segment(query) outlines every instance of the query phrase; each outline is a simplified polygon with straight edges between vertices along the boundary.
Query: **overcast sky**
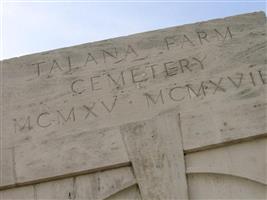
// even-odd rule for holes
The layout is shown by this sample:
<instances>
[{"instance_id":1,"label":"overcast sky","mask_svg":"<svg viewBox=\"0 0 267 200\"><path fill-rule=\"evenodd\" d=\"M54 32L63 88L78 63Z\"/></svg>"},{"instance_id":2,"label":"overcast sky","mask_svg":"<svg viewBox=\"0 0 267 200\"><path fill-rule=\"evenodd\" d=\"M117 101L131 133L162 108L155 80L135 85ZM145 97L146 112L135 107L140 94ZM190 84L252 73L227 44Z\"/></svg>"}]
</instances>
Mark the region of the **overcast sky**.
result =
<instances>
[{"instance_id":1,"label":"overcast sky","mask_svg":"<svg viewBox=\"0 0 267 200\"><path fill-rule=\"evenodd\" d=\"M33 1L25 3L19 3L14 1L0 0L2 2L2 33L2 55L4 59L33 53L95 41L137 33L167 27L174 26L211 19L218 18L250 12L261 11L266 11L266 1L223 1L219 2L211 1L171 2L159 3L155 2L133 2L121 1L106 3L86 2L88 3L66 2L46 2L38 3Z\"/></svg>"}]
</instances>

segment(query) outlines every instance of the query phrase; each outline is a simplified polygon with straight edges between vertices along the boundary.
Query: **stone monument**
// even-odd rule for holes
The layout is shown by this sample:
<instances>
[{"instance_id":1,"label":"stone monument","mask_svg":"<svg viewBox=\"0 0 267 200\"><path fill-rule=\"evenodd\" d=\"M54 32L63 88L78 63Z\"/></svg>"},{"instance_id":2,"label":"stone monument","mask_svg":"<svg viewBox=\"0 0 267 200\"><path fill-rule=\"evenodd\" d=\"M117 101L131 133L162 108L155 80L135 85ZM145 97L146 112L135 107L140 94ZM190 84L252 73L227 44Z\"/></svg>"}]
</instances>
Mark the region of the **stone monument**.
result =
<instances>
[{"instance_id":1,"label":"stone monument","mask_svg":"<svg viewBox=\"0 0 267 200\"><path fill-rule=\"evenodd\" d=\"M123 199L147 200L194 199L267 199L267 132L266 119L267 96L266 18L263 12L252 13L153 31L39 53L1 61L1 154L0 199L24 199L30 200L51 199L100 200Z\"/></svg>"}]
</instances>

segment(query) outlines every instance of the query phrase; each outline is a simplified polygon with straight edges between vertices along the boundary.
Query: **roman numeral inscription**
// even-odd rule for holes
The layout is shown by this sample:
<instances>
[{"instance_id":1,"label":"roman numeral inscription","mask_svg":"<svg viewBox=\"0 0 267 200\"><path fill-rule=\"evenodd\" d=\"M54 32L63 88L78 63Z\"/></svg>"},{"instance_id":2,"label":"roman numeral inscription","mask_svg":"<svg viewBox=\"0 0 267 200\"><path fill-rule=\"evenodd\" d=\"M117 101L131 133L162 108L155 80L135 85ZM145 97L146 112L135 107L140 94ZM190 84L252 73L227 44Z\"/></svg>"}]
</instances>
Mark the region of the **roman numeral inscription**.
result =
<instances>
[{"instance_id":1,"label":"roman numeral inscription","mask_svg":"<svg viewBox=\"0 0 267 200\"><path fill-rule=\"evenodd\" d=\"M20 81L19 86L11 82L14 75L9 75L10 87L6 89L16 95L19 101L9 102L11 110L15 108L22 111L15 110L8 115L9 124L13 126L13 133L17 134L21 133L39 134L43 131L48 133L55 130L59 132L65 126L76 128L83 126L97 128L105 127L115 123L123 123L161 112L170 107L180 106L181 111L192 103L210 101L215 98L249 99L256 95L258 91L265 87L267 82L266 71L266 61L257 56L267 44L253 40L253 47L249 47L249 43L245 44L240 42L244 30L234 24L225 23L221 21L219 25L199 26L190 26L187 30L179 29L152 34L147 34L143 37L135 37L130 40L109 40L76 47L76 52L60 50L43 53L21 61L20 69L24 73L18 73L16 80ZM15 74L12 70L20 62L16 60L16 64L10 62L5 65L11 65L9 74ZM23 83L25 86L18 89ZM18 102L24 103L18 106Z\"/></svg>"},{"instance_id":2,"label":"roman numeral inscription","mask_svg":"<svg viewBox=\"0 0 267 200\"><path fill-rule=\"evenodd\" d=\"M249 95L254 88L261 87L265 87L267 83L267 73L262 70L266 70L266 68L260 68L247 73L237 72L224 77L220 77L192 83L188 82L187 84L179 85L173 82L172 86L165 88L158 88L154 91L144 91L140 90L138 94L138 98L143 100L143 105L147 109L152 109L166 103L181 103L195 99L201 99L216 95L226 95L224 93L236 91L233 96L240 99L249 98L245 95ZM120 101L116 95L111 101L107 102L103 99L95 102L91 102L87 105L77 105L62 109L58 107L58 110L46 111L33 116L29 116L13 119L15 132L26 131L31 131L33 127L40 128L47 128L51 126L63 126L68 123L73 123L80 121L92 120L101 118L102 115L111 114L120 106ZM83 83L83 80L77 80L72 83L72 87L79 82ZM83 92L78 92L77 88L72 92L80 94ZM131 104L128 108L129 109L135 105ZM84 89L79 89L79 91L86 90Z\"/></svg>"},{"instance_id":3,"label":"roman numeral inscription","mask_svg":"<svg viewBox=\"0 0 267 200\"><path fill-rule=\"evenodd\" d=\"M32 194L33 198L64 199L69 198L82 199L110 199L135 197L126 192L131 191L145 199L185 199L198 197L206 199L218 197L212 193L220 194L225 198L239 199L249 193L264 195L265 186L263 162L265 146L267 105L266 101L267 81L267 63L266 18L263 12L248 14L158 30L43 52L2 61L1 92L0 104L1 108L1 125L0 150L3 160L0 164L2 172L0 179L0 196L4 193L4 198L9 199L7 188L12 187L19 192L19 198L30 199L22 194ZM32 193L23 191L26 187L32 189Z\"/></svg>"}]
</instances>

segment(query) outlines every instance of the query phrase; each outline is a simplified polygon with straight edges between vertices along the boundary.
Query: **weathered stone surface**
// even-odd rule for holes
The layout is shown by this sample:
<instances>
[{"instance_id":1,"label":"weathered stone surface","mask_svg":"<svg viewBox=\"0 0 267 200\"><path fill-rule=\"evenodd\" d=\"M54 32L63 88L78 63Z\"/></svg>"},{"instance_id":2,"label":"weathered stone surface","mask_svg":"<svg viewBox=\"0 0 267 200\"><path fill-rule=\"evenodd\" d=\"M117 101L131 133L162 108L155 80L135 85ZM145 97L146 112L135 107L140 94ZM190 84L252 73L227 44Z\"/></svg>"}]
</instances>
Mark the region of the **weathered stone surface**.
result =
<instances>
[{"instance_id":1,"label":"weathered stone surface","mask_svg":"<svg viewBox=\"0 0 267 200\"><path fill-rule=\"evenodd\" d=\"M267 136L266 125L267 114L266 89L263 87L253 92L252 90L245 95L241 90L237 95L245 96L250 95L255 95L255 98L251 97L244 100L241 99L235 100L230 103L226 102L222 102L218 99L214 100L216 102L209 102L204 105L195 105L193 110L185 112L181 114L184 149L188 152L208 147L241 139L249 138L254 136L265 135ZM230 99L235 97L235 93L227 98Z\"/></svg>"},{"instance_id":2,"label":"weathered stone surface","mask_svg":"<svg viewBox=\"0 0 267 200\"><path fill-rule=\"evenodd\" d=\"M259 183L244 179L230 176L214 174L190 174L188 177L190 199L248 199L266 199L267 193L267 186Z\"/></svg>"},{"instance_id":3,"label":"weathered stone surface","mask_svg":"<svg viewBox=\"0 0 267 200\"><path fill-rule=\"evenodd\" d=\"M202 151L197 152L188 154L185 156L186 164L186 172L189 174L201 173L206 174L210 173L213 174L217 174L234 176L239 178L248 179L259 183L267 186L267 167L266 163L267 153L267 138L264 139L260 139L223 147Z\"/></svg>"},{"instance_id":4,"label":"weathered stone surface","mask_svg":"<svg viewBox=\"0 0 267 200\"><path fill-rule=\"evenodd\" d=\"M22 187L0 191L0 200L35 200L34 195L34 190L33 186L25 186L27 187Z\"/></svg>"},{"instance_id":5,"label":"weathered stone surface","mask_svg":"<svg viewBox=\"0 0 267 200\"><path fill-rule=\"evenodd\" d=\"M46 199L53 200L63 199L88 200L99 200L119 198L124 198L129 195L128 200L129 198L136 199L140 199L139 189L136 186L137 183L132 170L131 167L122 167L118 168L79 176L70 178L61 179L59 180L36 184L30 186L22 187L0 191L0 200L27 199L42 200Z\"/></svg>"},{"instance_id":6,"label":"weathered stone surface","mask_svg":"<svg viewBox=\"0 0 267 200\"><path fill-rule=\"evenodd\" d=\"M236 101L250 99L260 99L257 95L264 91L266 79L265 74L266 65L264 54L266 50L265 24L266 19L263 13L254 13L234 17L177 27L98 42L21 57L3 61L4 85L4 133L13 138L15 143L24 141L27 136L33 139L54 133L60 135L74 134L86 129L95 129L100 127L126 123L131 121L149 118L160 111L176 106L185 111L195 104L203 105L209 103L213 104L217 101L225 102L221 107L231 104ZM159 95L161 89L163 96L164 104L158 99L158 105L154 106L150 98L148 107L147 97L152 94ZM198 97L192 92L193 88L197 93L203 80L205 87L205 96L201 90ZM93 107L94 114L88 112L87 107ZM75 113L75 120L72 114L68 119L71 110ZM216 86L222 77L220 88ZM241 74L243 78L239 86ZM120 77L123 72L125 78ZM201 40L206 34L207 38ZM252 83L251 73L254 79ZM261 69L261 74L257 71ZM39 62L45 62L38 65Z\"/></svg>"},{"instance_id":7,"label":"weathered stone surface","mask_svg":"<svg viewBox=\"0 0 267 200\"><path fill-rule=\"evenodd\" d=\"M65 179L61 180L48 182L35 185L36 191L36 199L40 200L43 199L56 199L60 200L67 199L73 199L73 189L74 191L73 182L73 178L68 178L70 179Z\"/></svg>"},{"instance_id":8,"label":"weathered stone surface","mask_svg":"<svg viewBox=\"0 0 267 200\"><path fill-rule=\"evenodd\" d=\"M187 186L185 174L185 167L181 135L180 129L178 125L179 121L177 112L172 112L166 113L160 115L154 119L141 122L136 122L122 126L121 131L124 137L129 154L130 160L132 161L137 180L140 186L140 190L143 198L146 199L187 199Z\"/></svg>"},{"instance_id":9,"label":"weathered stone surface","mask_svg":"<svg viewBox=\"0 0 267 200\"><path fill-rule=\"evenodd\" d=\"M130 187L113 195L113 196L107 198L106 200L127 200L125 199L130 200L142 200L138 187L136 185L131 187Z\"/></svg>"},{"instance_id":10,"label":"weathered stone surface","mask_svg":"<svg viewBox=\"0 0 267 200\"><path fill-rule=\"evenodd\" d=\"M0 182L0 186L9 185L11 185L15 183L16 181L14 165L15 165L14 160L14 148L0 148L1 161L0 164L0 175L1 173Z\"/></svg>"},{"instance_id":11,"label":"weathered stone surface","mask_svg":"<svg viewBox=\"0 0 267 200\"><path fill-rule=\"evenodd\" d=\"M28 144L26 143L19 145L15 148L16 153L15 154L17 178L17 182L26 182L38 179L44 179L48 177L56 177L65 174L74 174L78 172L83 172L96 170L124 165L129 162L128 156L121 137L119 129L105 129L107 130L91 131L84 132L74 135L58 137L56 138L52 136L42 141Z\"/></svg>"},{"instance_id":12,"label":"weathered stone surface","mask_svg":"<svg viewBox=\"0 0 267 200\"><path fill-rule=\"evenodd\" d=\"M91 174L88 175L78 176L75 181L75 185L76 190L75 195L76 199L92 199L90 200L99 199L105 199L118 193L125 189L134 185L136 185L136 180L131 169L131 167L121 167L123 168L119 168Z\"/></svg>"},{"instance_id":13,"label":"weathered stone surface","mask_svg":"<svg viewBox=\"0 0 267 200\"><path fill-rule=\"evenodd\" d=\"M243 191L242 187L253 185L249 191L252 197L258 191L261 198L263 187L257 188L256 182L266 183L261 176L264 170L262 163L257 161L263 156L261 152L256 158L247 151L252 148L256 153L263 151L265 145L261 141L259 147L254 142L206 152L214 160L206 158L206 153L197 151L220 146L229 143L266 136L267 130L266 121L266 87L267 83L266 34L266 18L263 12L259 12L144 33L35 54L2 61L3 71L0 88L4 92L0 102L1 108L1 152L4 162L0 161L1 177L0 189L8 185L32 183L63 177L67 177L133 163L133 167L143 200L154 195L161 198L181 196L186 199L183 149L186 153L197 152L187 156L187 162L193 165L188 169L197 171L196 166L207 171L224 172L249 178L254 183L242 183L232 190L224 185L243 182L232 178L226 178L220 183L212 184L221 177L189 175L190 192L194 199L198 194L212 198L221 186L224 191ZM239 156L241 149L258 162L254 170L245 170L237 163L233 162L229 169L218 160L216 156L227 160L231 157L225 154L226 149ZM215 189L209 193L202 193L202 182L207 182L207 188L214 184ZM48 181L46 186L40 186L40 192L54 190ZM180 114L179 120L175 122L176 117L168 117L170 109ZM235 160L250 166L251 162L241 156ZM211 164L209 169L202 163L196 163L198 159ZM135 132L135 126L140 127L140 133ZM156 180L164 184L158 186ZM175 191L170 185L177 186ZM121 134L125 137L124 145Z\"/></svg>"}]
</instances>

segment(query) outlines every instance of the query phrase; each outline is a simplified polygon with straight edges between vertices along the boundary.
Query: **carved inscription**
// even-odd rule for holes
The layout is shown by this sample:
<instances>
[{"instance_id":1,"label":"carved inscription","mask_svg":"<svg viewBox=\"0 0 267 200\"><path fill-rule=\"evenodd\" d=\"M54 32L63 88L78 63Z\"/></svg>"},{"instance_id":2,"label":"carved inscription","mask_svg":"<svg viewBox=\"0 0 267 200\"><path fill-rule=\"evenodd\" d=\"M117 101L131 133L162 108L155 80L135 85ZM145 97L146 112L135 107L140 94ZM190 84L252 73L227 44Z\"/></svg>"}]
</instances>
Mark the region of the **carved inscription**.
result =
<instances>
[{"instance_id":1,"label":"carved inscription","mask_svg":"<svg viewBox=\"0 0 267 200\"><path fill-rule=\"evenodd\" d=\"M219 29L214 29L208 33L208 32L203 30L195 32L193 37L185 34L179 35L170 36L165 38L165 43L168 50L172 49L178 46L178 47L183 48L190 47L194 47L198 45L203 45L207 43L210 43L215 37L215 40L221 41L223 42L229 39L232 39L233 35L230 29L230 27L227 27L223 30L224 32L217 30Z\"/></svg>"},{"instance_id":2,"label":"carved inscription","mask_svg":"<svg viewBox=\"0 0 267 200\"><path fill-rule=\"evenodd\" d=\"M76 65L77 61L74 57L70 55L62 58L60 60L56 58L51 58L51 60L40 60L29 65L33 70L33 75L39 77L44 76L48 78L55 74L63 74L70 73L80 68L93 66L104 67L111 65L115 65L127 61L138 61L146 59L148 55L140 55L139 51L136 46L131 44L127 44L121 48L115 47L106 48L88 52L84 53L79 60L82 64ZM172 50L178 48L180 49L191 48L198 46L202 46L214 42L218 42L223 43L228 40L231 40L234 36L232 32L230 27L226 26L219 29L205 30L199 30L190 34L180 34L168 36L162 38L162 42L159 44L163 47L159 47L167 51ZM182 59L180 64L185 66L182 68L186 68L187 61Z\"/></svg>"},{"instance_id":3,"label":"carved inscription","mask_svg":"<svg viewBox=\"0 0 267 200\"><path fill-rule=\"evenodd\" d=\"M86 79L79 78L73 81L70 86L71 91L75 94L82 94L86 92L90 92L91 93L95 91L104 90L105 85L104 82L108 82L109 87L114 88L122 89L126 84L128 85L140 83L148 82L155 79L166 78L177 75L180 75L184 73L196 72L204 69L204 63L206 56L201 57L193 57L183 58L176 60L171 60L166 62L160 63L145 63L138 66L130 67L126 70L113 72L101 73L97 75L90 76Z\"/></svg>"},{"instance_id":4,"label":"carved inscription","mask_svg":"<svg viewBox=\"0 0 267 200\"><path fill-rule=\"evenodd\" d=\"M108 63L116 64L124 60L136 58L138 57L138 53L137 52L132 45L127 45L124 49L119 52L116 47L112 48L104 49L102 49L98 51L94 54L90 52L86 53L88 54L83 55L83 62L82 66L76 66L73 60L74 60L72 56L68 56L64 58L60 61L56 59L54 59L47 61L39 61L31 64L32 68L33 66L33 71L36 76L39 77L43 75L47 76L48 78L52 75L58 73L69 73L78 68L85 67L92 65L99 66L97 65Z\"/></svg>"},{"instance_id":5,"label":"carved inscription","mask_svg":"<svg viewBox=\"0 0 267 200\"><path fill-rule=\"evenodd\" d=\"M223 94L229 91L238 90L237 98L246 98L247 93L249 93L251 89L247 89L249 85L251 88L263 86L267 84L267 76L262 69L258 69L246 73L240 72L223 77L219 77L190 84L180 85L173 84L173 87L164 88L160 88L156 91L142 92L139 94L145 105L148 110L166 103L166 101L170 101L174 103L180 103L184 101L189 101L196 98L201 99L214 95ZM35 116L28 116L17 119L14 119L14 128L15 132L25 131L29 131L36 127L43 128L47 128L51 126L63 126L67 123L74 123L82 120L84 121L98 118L105 114L111 114L119 105L119 100L116 95L111 101L107 102L104 100L100 100L97 102L90 102L90 104L77 106L73 106L69 108L60 109L52 111L47 111L40 113Z\"/></svg>"},{"instance_id":6,"label":"carved inscription","mask_svg":"<svg viewBox=\"0 0 267 200\"><path fill-rule=\"evenodd\" d=\"M36 129L48 129L52 127L61 127L67 124L82 122L87 122L98 119L104 116L108 116L113 117L124 101L129 101L129 110L147 109L148 112L153 109L166 104L166 102L170 103L174 105L197 99L201 100L214 95L222 95L232 91L236 91L234 94L236 98L242 98L254 88L267 85L267 77L262 66L255 66L248 70L244 70L223 76L209 76L210 78L202 80L196 76L203 71L208 70L212 67L216 68L219 66L209 66L206 60L212 60L213 58L205 53L200 51L204 44L210 44L215 41L221 44L234 38L235 34L230 27L226 26L220 29L216 28L207 31L203 30L198 30L190 34L185 34L181 33L161 38L161 47L154 48L166 51L159 56L165 56L172 51L174 51L198 47L198 52L184 57L177 55L167 59L149 59L159 54L159 52L154 52L149 55L143 55L136 44L128 44L123 47L112 47L90 52L81 55L80 65L75 63L75 57L68 56L60 60L52 58L50 61L42 60L30 64L33 68L34 76L45 80L56 74L64 76L68 75L72 77L66 86L73 97L88 97L88 102L80 105L66 105L56 108L43 109L37 113L31 114L24 113L24 115L13 117L14 133L29 131ZM83 67L93 67L94 70L83 76L74 76L73 73ZM119 91L123 92L129 90L127 94L127 98L122 98L118 95ZM162 83L166 80L166 83L153 88L153 84ZM116 68L117 64L122 64L126 62L126 66ZM115 90L115 92L106 94L106 92ZM139 99L137 104L133 99ZM119 114L123 117L123 112ZM134 97L130 95L138 95Z\"/></svg>"},{"instance_id":7,"label":"carved inscription","mask_svg":"<svg viewBox=\"0 0 267 200\"><path fill-rule=\"evenodd\" d=\"M165 100L168 99L175 102L180 102L191 99L196 98L204 98L210 95L215 95L219 93L225 93L229 90L238 89L242 89L242 82L246 86L240 92L240 98L242 98L242 94L249 92L249 89L245 89L249 86L254 87L267 84L267 74L264 74L262 70L253 71L245 74L246 73L239 72L226 77L220 77L216 79L208 80L203 81L197 84L187 84L179 86L175 86L170 88L160 88L157 92L151 93L143 93L147 101L147 106L148 108L156 104L164 104ZM166 91L164 95L163 91Z\"/></svg>"}]
</instances>

